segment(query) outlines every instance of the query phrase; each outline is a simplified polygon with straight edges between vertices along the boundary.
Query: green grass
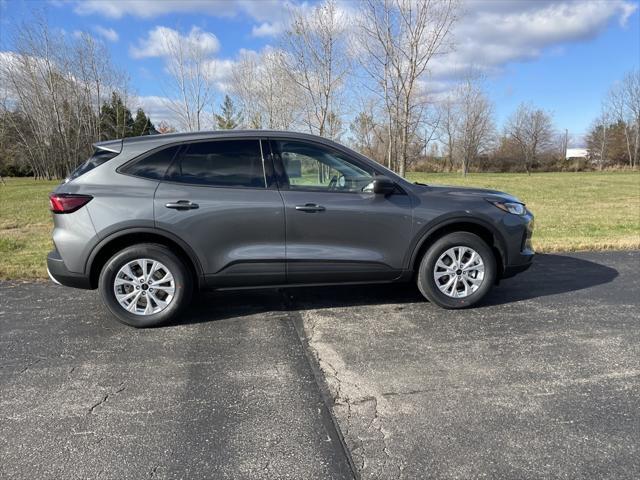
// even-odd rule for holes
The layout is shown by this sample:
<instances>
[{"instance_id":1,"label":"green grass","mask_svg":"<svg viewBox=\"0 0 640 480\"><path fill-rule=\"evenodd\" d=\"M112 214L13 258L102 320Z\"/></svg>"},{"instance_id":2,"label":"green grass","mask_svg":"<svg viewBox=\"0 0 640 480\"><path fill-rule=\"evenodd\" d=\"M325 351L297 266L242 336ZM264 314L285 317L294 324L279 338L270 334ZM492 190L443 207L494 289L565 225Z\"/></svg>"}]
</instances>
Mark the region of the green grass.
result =
<instances>
[{"instance_id":1,"label":"green grass","mask_svg":"<svg viewBox=\"0 0 640 480\"><path fill-rule=\"evenodd\" d=\"M457 174L408 173L409 180L430 183L464 185L491 188L512 193L524 201L536 216L536 230L534 236L534 245L537 250L546 252L609 249L640 249L640 172L624 173L605 172L601 173L541 173L528 176L524 174L472 174L465 178ZM52 225L47 195L59 182L8 178L5 185L0 184L0 279L29 279L46 278L45 258L52 245L50 237Z\"/></svg>"},{"instance_id":2,"label":"green grass","mask_svg":"<svg viewBox=\"0 0 640 480\"><path fill-rule=\"evenodd\" d=\"M52 227L51 214L48 209L48 193L53 190L59 181L35 181L31 179L19 178L7 178L4 185L0 182L0 279L30 279L46 277L45 256L51 248L51 231Z\"/></svg>"},{"instance_id":3,"label":"green grass","mask_svg":"<svg viewBox=\"0 0 640 480\"><path fill-rule=\"evenodd\" d=\"M470 174L465 178L458 174L408 173L408 179L428 183L484 187L504 191L515 195L525 202L536 218L536 228L533 239L535 250L542 252L617 249L640 249L640 172L585 172L581 173L539 173L529 176L525 174Z\"/></svg>"}]
</instances>

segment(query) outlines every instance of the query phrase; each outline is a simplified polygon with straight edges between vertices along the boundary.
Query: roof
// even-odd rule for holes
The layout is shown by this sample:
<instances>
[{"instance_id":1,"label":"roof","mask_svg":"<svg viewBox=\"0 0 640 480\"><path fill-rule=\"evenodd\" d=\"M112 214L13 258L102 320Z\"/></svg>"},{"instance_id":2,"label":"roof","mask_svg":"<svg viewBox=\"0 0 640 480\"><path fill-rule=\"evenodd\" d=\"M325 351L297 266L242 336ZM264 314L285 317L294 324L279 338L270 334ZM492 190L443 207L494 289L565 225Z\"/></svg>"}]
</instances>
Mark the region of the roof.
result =
<instances>
[{"instance_id":1,"label":"roof","mask_svg":"<svg viewBox=\"0 0 640 480\"><path fill-rule=\"evenodd\" d=\"M357 157L370 164L375 165L378 170L383 170L384 174L400 181L405 180L384 166L365 156L341 144L329 139L315 135L299 132L276 130L248 129L244 130L233 129L228 130L204 131L140 136L94 143L94 147L105 150L120 153L124 144L133 149L141 152L149 148L156 148L171 144L176 144L184 142L220 138L240 138L244 137L253 138L259 137L276 138L282 138L312 141L331 147Z\"/></svg>"},{"instance_id":2,"label":"roof","mask_svg":"<svg viewBox=\"0 0 640 480\"><path fill-rule=\"evenodd\" d=\"M116 152L121 152L123 143L130 144L136 144L149 142L158 144L159 145L177 142L214 138L235 137L254 137L258 136L276 138L291 138L303 140L312 140L323 143L336 146L344 147L326 138L306 133L277 130L247 129L243 130L237 129L225 130L205 131L149 135L99 142L94 143L93 146L100 149Z\"/></svg>"},{"instance_id":3,"label":"roof","mask_svg":"<svg viewBox=\"0 0 640 480\"><path fill-rule=\"evenodd\" d=\"M566 151L566 159L573 158L587 158L588 154L588 150L585 148L568 148Z\"/></svg>"}]
</instances>

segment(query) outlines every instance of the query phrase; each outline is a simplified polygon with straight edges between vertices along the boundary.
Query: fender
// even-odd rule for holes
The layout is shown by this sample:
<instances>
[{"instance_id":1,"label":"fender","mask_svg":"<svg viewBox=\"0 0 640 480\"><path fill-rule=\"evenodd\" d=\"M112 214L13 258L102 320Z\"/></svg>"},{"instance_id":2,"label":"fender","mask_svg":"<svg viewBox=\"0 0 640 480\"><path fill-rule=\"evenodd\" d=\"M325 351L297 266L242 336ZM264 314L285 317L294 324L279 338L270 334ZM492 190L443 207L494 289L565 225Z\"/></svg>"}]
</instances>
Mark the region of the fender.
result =
<instances>
[{"instance_id":1,"label":"fender","mask_svg":"<svg viewBox=\"0 0 640 480\"><path fill-rule=\"evenodd\" d=\"M179 237L169 231L161 229L149 227L127 227L110 234L95 245L92 250L85 263L84 271L86 275L90 275L92 265L96 257L105 245L118 238L131 234L147 233L163 237L179 245L187 254L195 268L199 279L204 275L202 266L197 256L190 246Z\"/></svg>"},{"instance_id":2,"label":"fender","mask_svg":"<svg viewBox=\"0 0 640 480\"><path fill-rule=\"evenodd\" d=\"M418 239L413 246L409 248L407 269L411 269L411 266L415 263L418 253L425 242L433 233L442 228L455 223L463 223L474 224L484 228L491 232L494 237L497 241L497 247L505 263L507 254L505 241L499 231L487 220L466 214L461 213L454 216L438 217L424 226L414 238Z\"/></svg>"}]
</instances>

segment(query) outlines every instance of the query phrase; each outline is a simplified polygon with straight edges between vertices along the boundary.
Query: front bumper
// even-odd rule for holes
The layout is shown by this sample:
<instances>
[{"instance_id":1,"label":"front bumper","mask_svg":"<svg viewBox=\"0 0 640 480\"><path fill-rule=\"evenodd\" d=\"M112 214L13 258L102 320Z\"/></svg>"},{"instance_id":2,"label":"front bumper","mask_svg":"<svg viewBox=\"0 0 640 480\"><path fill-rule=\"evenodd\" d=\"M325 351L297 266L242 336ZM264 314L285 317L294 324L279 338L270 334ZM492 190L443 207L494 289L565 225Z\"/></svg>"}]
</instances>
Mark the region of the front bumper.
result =
<instances>
[{"instance_id":1,"label":"front bumper","mask_svg":"<svg viewBox=\"0 0 640 480\"><path fill-rule=\"evenodd\" d=\"M535 254L532 245L532 237L535 224L533 215L528 211L523 220L524 221L523 230L520 241L519 252L511 258L509 264L505 265L501 278L509 278L528 269L532 264Z\"/></svg>"},{"instance_id":2,"label":"front bumper","mask_svg":"<svg viewBox=\"0 0 640 480\"><path fill-rule=\"evenodd\" d=\"M510 265L505 267L501 278L504 279L512 277L522 272L527 270L532 265L535 254L532 253L525 261L526 262L518 265Z\"/></svg>"},{"instance_id":3,"label":"front bumper","mask_svg":"<svg viewBox=\"0 0 640 480\"><path fill-rule=\"evenodd\" d=\"M50 278L54 283L65 286L84 289L92 289L89 276L72 272L69 271L65 265L57 250L52 250L47 257L47 271Z\"/></svg>"}]
</instances>

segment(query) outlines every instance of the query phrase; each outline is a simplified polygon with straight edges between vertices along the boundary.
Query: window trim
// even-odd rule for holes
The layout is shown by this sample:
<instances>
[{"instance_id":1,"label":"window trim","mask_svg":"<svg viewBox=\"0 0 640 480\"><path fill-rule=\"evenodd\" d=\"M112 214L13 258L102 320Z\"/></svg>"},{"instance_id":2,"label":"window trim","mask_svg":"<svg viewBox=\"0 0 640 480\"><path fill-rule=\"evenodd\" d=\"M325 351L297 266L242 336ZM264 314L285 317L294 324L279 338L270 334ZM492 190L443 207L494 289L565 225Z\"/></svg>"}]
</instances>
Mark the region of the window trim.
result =
<instances>
[{"instance_id":1,"label":"window trim","mask_svg":"<svg viewBox=\"0 0 640 480\"><path fill-rule=\"evenodd\" d=\"M370 168L373 173L373 178L381 173L372 166L364 163L346 152L313 140L300 139L288 137L269 137L268 139L274 164L277 165L274 170L279 172L275 175L279 189L284 191L299 192L342 194L370 195L368 192L348 190L329 190L325 188L317 187L306 187L291 189L289 179L284 166L281 156L274 153L275 149L272 144L273 142L284 141L294 142L308 144L331 151L335 151L341 154L347 158L349 162L366 171ZM402 191L403 195L406 192Z\"/></svg>"}]
</instances>

